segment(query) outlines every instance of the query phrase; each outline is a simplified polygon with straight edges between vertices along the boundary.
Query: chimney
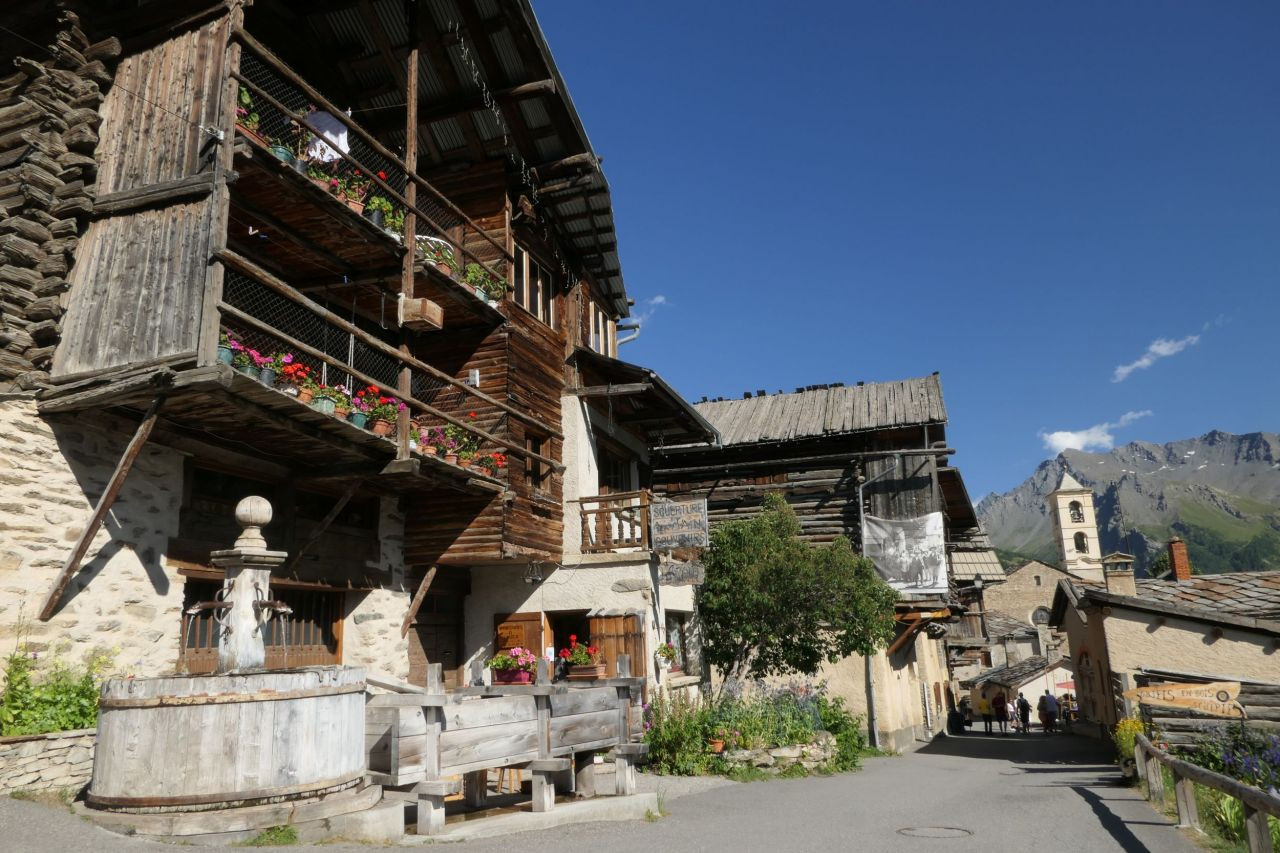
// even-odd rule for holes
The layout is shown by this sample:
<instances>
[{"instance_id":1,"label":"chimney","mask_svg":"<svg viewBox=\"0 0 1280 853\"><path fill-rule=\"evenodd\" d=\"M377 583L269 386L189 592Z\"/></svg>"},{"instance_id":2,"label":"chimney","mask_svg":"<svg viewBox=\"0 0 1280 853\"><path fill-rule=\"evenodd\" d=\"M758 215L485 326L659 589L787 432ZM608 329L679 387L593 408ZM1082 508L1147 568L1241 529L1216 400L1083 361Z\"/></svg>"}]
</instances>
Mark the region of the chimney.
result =
<instances>
[{"instance_id":1,"label":"chimney","mask_svg":"<svg viewBox=\"0 0 1280 853\"><path fill-rule=\"evenodd\" d=\"M1133 556L1125 554L1113 553L1102 558L1105 584L1108 592L1113 594L1132 597L1137 597L1137 591L1133 567Z\"/></svg>"},{"instance_id":2,"label":"chimney","mask_svg":"<svg viewBox=\"0 0 1280 853\"><path fill-rule=\"evenodd\" d=\"M1176 535L1168 544L1168 551L1173 581L1186 581L1191 579L1192 574L1185 543Z\"/></svg>"}]
</instances>

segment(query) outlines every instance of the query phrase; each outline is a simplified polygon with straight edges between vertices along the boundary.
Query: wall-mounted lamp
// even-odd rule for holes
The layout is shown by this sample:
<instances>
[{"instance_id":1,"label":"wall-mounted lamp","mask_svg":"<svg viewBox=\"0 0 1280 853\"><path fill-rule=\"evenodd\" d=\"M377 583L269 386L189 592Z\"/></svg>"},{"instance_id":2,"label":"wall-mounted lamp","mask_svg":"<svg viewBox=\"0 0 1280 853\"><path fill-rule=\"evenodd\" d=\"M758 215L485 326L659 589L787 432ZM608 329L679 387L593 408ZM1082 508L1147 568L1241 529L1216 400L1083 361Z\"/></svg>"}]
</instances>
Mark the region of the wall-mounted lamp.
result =
<instances>
[{"instance_id":1,"label":"wall-mounted lamp","mask_svg":"<svg viewBox=\"0 0 1280 853\"><path fill-rule=\"evenodd\" d=\"M531 585L540 583L544 580L542 572L542 563L538 561L531 561L525 568L523 575L524 582Z\"/></svg>"}]
</instances>

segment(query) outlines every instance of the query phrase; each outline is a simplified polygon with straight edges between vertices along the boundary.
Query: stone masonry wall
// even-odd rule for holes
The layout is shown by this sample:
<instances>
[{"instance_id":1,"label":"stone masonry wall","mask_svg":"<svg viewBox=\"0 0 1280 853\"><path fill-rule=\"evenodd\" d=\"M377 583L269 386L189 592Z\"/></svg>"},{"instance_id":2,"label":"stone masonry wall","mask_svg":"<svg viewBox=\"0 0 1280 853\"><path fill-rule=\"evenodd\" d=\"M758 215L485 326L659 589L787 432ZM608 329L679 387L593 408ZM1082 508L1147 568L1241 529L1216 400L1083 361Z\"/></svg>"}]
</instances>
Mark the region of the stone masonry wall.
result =
<instances>
[{"instance_id":1,"label":"stone masonry wall","mask_svg":"<svg viewBox=\"0 0 1280 853\"><path fill-rule=\"evenodd\" d=\"M412 592L405 588L405 574L403 557L404 517L395 499L384 497L381 502L379 523L380 559L376 569L380 575L391 579L390 588L376 589L367 593L348 593L346 618L343 627L343 664L363 667L371 674L382 673L404 681L409 675L408 640L400 636L400 625L410 604Z\"/></svg>"},{"instance_id":2,"label":"stone masonry wall","mask_svg":"<svg viewBox=\"0 0 1280 853\"><path fill-rule=\"evenodd\" d=\"M0 795L19 790L80 789L91 779L96 729L85 729L73 731L27 736L0 738Z\"/></svg>"},{"instance_id":3,"label":"stone masonry wall","mask_svg":"<svg viewBox=\"0 0 1280 853\"><path fill-rule=\"evenodd\" d=\"M114 650L116 671L139 675L170 673L176 665L183 579L165 567L163 558L169 537L177 534L183 479L183 455L152 443L144 446L119 496L53 618L47 623L36 620L42 604L114 469L135 427L125 421L93 413L42 419L29 395L0 395L0 652L9 653L20 637L38 652L66 643L65 658L76 662L95 646Z\"/></svg>"}]
</instances>

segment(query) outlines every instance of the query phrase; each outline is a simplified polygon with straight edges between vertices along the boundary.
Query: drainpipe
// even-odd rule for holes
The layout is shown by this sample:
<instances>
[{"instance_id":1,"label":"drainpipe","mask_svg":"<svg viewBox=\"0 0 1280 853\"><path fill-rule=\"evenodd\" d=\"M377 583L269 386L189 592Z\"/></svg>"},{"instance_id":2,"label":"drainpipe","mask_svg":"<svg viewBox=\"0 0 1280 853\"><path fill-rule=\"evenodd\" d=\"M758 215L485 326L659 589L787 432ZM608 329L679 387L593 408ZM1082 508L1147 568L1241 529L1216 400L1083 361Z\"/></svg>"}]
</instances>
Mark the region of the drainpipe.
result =
<instances>
[{"instance_id":1,"label":"drainpipe","mask_svg":"<svg viewBox=\"0 0 1280 853\"><path fill-rule=\"evenodd\" d=\"M878 727L877 703L874 676L873 655L865 655L864 660L864 678L866 687L868 738L870 747L880 749L880 742ZM860 546L865 547L864 501L863 494L864 485L871 483L893 472L898 467L901 457L895 455L893 465L868 481L862 474L858 474L858 484L857 489L861 539Z\"/></svg>"}]
</instances>

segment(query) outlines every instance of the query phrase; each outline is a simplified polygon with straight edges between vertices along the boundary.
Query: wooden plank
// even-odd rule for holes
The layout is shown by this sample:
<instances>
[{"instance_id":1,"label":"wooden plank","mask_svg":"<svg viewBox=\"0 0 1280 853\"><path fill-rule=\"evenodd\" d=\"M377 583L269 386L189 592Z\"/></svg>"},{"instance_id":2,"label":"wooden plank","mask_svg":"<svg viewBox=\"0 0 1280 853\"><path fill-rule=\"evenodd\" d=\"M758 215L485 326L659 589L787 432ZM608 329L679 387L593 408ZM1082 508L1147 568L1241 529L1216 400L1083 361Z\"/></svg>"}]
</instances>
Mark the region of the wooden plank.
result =
<instances>
[{"instance_id":1,"label":"wooden plank","mask_svg":"<svg viewBox=\"0 0 1280 853\"><path fill-rule=\"evenodd\" d=\"M607 710L561 717L552 717L550 726L552 750L607 739L625 740L627 735L619 732L619 712L615 707Z\"/></svg>"},{"instance_id":2,"label":"wooden plank","mask_svg":"<svg viewBox=\"0 0 1280 853\"><path fill-rule=\"evenodd\" d=\"M511 723L526 722L537 720L537 707L533 696L514 696L488 699L471 699L449 704L442 709L446 731L453 731L480 728Z\"/></svg>"},{"instance_id":3,"label":"wooden plank","mask_svg":"<svg viewBox=\"0 0 1280 853\"><path fill-rule=\"evenodd\" d=\"M164 400L164 396L157 396L151 404L120 460L83 531L47 597L38 618L46 622L52 617L59 602L111 507L120 492L132 466L151 433Z\"/></svg>"},{"instance_id":4,"label":"wooden plank","mask_svg":"<svg viewBox=\"0 0 1280 853\"><path fill-rule=\"evenodd\" d=\"M552 713L557 717L614 709L616 701L616 690L611 687L592 687L594 688L575 689L563 694L558 694L550 696Z\"/></svg>"},{"instance_id":5,"label":"wooden plank","mask_svg":"<svg viewBox=\"0 0 1280 853\"><path fill-rule=\"evenodd\" d=\"M94 202L93 219L129 213L146 207L163 207L175 202L202 198L213 192L217 182L215 172L204 172L172 180L119 191L102 196Z\"/></svg>"},{"instance_id":6,"label":"wooden plank","mask_svg":"<svg viewBox=\"0 0 1280 853\"><path fill-rule=\"evenodd\" d=\"M428 590L438 571L438 567L433 565L428 570L424 576L403 620L400 631L402 638L406 637L410 626L425 599Z\"/></svg>"}]
</instances>

